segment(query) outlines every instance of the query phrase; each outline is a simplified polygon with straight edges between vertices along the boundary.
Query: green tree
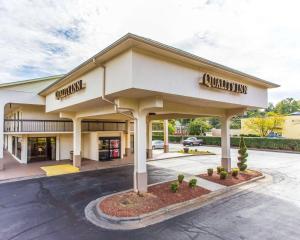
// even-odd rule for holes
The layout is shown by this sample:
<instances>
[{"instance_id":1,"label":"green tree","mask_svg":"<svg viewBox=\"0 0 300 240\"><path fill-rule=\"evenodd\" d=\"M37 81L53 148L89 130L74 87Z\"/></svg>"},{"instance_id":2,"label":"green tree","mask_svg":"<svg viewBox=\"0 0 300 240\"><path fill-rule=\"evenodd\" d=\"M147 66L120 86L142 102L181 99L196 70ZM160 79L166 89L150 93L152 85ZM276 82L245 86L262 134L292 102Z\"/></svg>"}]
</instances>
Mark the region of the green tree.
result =
<instances>
[{"instance_id":1,"label":"green tree","mask_svg":"<svg viewBox=\"0 0 300 240\"><path fill-rule=\"evenodd\" d=\"M190 122L188 126L188 130L189 134L196 135L200 135L210 130L212 127L208 122L200 118L196 118Z\"/></svg>"},{"instance_id":2,"label":"green tree","mask_svg":"<svg viewBox=\"0 0 300 240\"><path fill-rule=\"evenodd\" d=\"M269 103L267 108L265 110L266 113L270 112L274 112L275 111L275 107L273 103Z\"/></svg>"},{"instance_id":3,"label":"green tree","mask_svg":"<svg viewBox=\"0 0 300 240\"><path fill-rule=\"evenodd\" d=\"M169 135L173 135L175 132L176 125L176 121L173 119L172 119L168 121L168 131Z\"/></svg>"},{"instance_id":4,"label":"green tree","mask_svg":"<svg viewBox=\"0 0 300 240\"><path fill-rule=\"evenodd\" d=\"M300 110L300 106L299 102L298 102L292 98L287 98L283 100L276 104L274 111L279 114L286 115L287 115Z\"/></svg>"},{"instance_id":5,"label":"green tree","mask_svg":"<svg viewBox=\"0 0 300 240\"><path fill-rule=\"evenodd\" d=\"M216 117L210 117L212 118L208 118L210 119L208 120L210 125L212 126L212 128L220 129L221 127L220 119Z\"/></svg>"},{"instance_id":6,"label":"green tree","mask_svg":"<svg viewBox=\"0 0 300 240\"><path fill-rule=\"evenodd\" d=\"M239 147L238 154L239 154L238 158L238 162L237 165L240 170L241 171L245 171L247 168L247 163L246 165L248 155L247 150L247 148L243 137L241 137Z\"/></svg>"},{"instance_id":7,"label":"green tree","mask_svg":"<svg viewBox=\"0 0 300 240\"><path fill-rule=\"evenodd\" d=\"M230 129L241 129L241 121L240 117L233 117L231 120Z\"/></svg>"}]
</instances>

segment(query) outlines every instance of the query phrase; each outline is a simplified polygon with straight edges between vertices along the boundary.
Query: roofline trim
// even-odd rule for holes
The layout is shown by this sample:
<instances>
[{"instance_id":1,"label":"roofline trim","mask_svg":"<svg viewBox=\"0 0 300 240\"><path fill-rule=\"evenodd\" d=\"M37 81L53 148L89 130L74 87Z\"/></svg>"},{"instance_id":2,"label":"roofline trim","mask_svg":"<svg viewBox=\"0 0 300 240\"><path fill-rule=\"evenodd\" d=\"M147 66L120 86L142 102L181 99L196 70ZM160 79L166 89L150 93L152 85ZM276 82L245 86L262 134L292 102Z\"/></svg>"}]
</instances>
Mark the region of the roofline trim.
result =
<instances>
[{"instance_id":1,"label":"roofline trim","mask_svg":"<svg viewBox=\"0 0 300 240\"><path fill-rule=\"evenodd\" d=\"M207 65L235 74L248 78L252 79L266 85L271 88L281 87L280 85L270 82L254 76L248 74L234 69L215 62L209 60L198 56L183 50L167 45L154 40L136 35L131 33L127 33L127 34L120 38L116 41L93 56L85 61L57 80L38 93L40 95L44 93L55 85L71 75L88 64L93 62L93 58L94 59L104 54L128 39L132 39L164 50L168 51L193 60L198 61Z\"/></svg>"},{"instance_id":2,"label":"roofline trim","mask_svg":"<svg viewBox=\"0 0 300 240\"><path fill-rule=\"evenodd\" d=\"M22 85L24 84L37 82L42 81L50 80L60 78L65 75L63 74L59 74L61 75L56 75L45 77L31 79L18 81L4 83L0 83L0 88L12 86Z\"/></svg>"}]
</instances>

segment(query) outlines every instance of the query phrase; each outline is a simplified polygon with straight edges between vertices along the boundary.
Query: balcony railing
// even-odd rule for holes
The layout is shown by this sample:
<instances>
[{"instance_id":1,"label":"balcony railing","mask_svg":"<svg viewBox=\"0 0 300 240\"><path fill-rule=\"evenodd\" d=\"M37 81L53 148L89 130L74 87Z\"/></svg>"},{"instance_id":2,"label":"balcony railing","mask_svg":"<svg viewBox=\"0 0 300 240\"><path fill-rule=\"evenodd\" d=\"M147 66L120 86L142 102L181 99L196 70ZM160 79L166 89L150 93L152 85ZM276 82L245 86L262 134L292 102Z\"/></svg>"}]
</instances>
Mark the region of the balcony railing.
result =
<instances>
[{"instance_id":1,"label":"balcony railing","mask_svg":"<svg viewBox=\"0 0 300 240\"><path fill-rule=\"evenodd\" d=\"M73 132L73 122L69 120L22 120L4 119L4 132ZM126 131L126 122L111 122L105 121L87 120L83 120L82 123L82 131Z\"/></svg>"}]
</instances>

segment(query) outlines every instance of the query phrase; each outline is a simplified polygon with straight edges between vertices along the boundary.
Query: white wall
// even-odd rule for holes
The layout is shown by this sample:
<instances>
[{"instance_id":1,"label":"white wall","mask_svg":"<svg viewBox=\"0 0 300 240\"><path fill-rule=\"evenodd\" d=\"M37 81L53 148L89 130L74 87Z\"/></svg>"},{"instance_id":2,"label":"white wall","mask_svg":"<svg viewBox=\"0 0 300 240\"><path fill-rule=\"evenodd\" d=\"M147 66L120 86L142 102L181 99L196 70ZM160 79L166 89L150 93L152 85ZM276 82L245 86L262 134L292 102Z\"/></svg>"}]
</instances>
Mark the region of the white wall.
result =
<instances>
[{"instance_id":1,"label":"white wall","mask_svg":"<svg viewBox=\"0 0 300 240\"><path fill-rule=\"evenodd\" d=\"M121 137L121 155L122 159L125 152L125 134L121 131L100 131L98 132L84 133L82 138L83 148L82 149L83 157L92 160L98 161L99 159L98 142L98 138L101 137Z\"/></svg>"},{"instance_id":2,"label":"white wall","mask_svg":"<svg viewBox=\"0 0 300 240\"><path fill-rule=\"evenodd\" d=\"M72 134L61 134L60 137L60 160L63 160L70 159L70 151L74 150L73 149L73 138Z\"/></svg>"},{"instance_id":3,"label":"white wall","mask_svg":"<svg viewBox=\"0 0 300 240\"><path fill-rule=\"evenodd\" d=\"M137 52L133 52L133 87L141 89L190 97L201 99L245 105L248 106L263 107L267 107L267 89L252 85L248 83L243 83L248 86L248 94L240 94L222 90L209 88L199 84L199 80L202 80L202 77L206 70L197 69L181 65L155 57L143 54ZM225 79L240 82L239 79L230 79L224 76L212 72L211 75Z\"/></svg>"},{"instance_id":4,"label":"white wall","mask_svg":"<svg viewBox=\"0 0 300 240\"><path fill-rule=\"evenodd\" d=\"M64 85L63 87L59 88L59 90L62 89L79 80L83 80L83 83L86 84L86 88L81 90L62 99L56 99L55 93L56 91L53 92L46 96L46 112L50 112L52 111L61 109L70 106L87 101L98 98L102 95L102 86L103 72L103 68L99 67L89 72L69 83Z\"/></svg>"},{"instance_id":5,"label":"white wall","mask_svg":"<svg viewBox=\"0 0 300 240\"><path fill-rule=\"evenodd\" d=\"M128 89L132 87L132 50L130 50L118 56L105 64L106 68L106 94L109 94L124 90L124 89Z\"/></svg>"},{"instance_id":6,"label":"white wall","mask_svg":"<svg viewBox=\"0 0 300 240\"><path fill-rule=\"evenodd\" d=\"M45 106L35 105L19 105L12 111L7 112L6 114L6 118L13 118L13 114L19 112L21 113L20 118L21 119L40 120L61 120L58 113L46 113L45 110Z\"/></svg>"}]
</instances>

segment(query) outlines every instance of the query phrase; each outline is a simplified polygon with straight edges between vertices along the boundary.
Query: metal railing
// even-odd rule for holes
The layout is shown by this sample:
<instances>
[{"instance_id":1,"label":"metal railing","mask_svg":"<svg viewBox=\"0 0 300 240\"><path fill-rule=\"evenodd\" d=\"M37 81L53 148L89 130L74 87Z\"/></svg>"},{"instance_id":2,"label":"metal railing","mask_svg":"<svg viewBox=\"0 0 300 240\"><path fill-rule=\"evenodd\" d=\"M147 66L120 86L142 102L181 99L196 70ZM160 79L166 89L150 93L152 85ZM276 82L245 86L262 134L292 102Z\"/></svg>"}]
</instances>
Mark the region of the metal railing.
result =
<instances>
[{"instance_id":1,"label":"metal railing","mask_svg":"<svg viewBox=\"0 0 300 240\"><path fill-rule=\"evenodd\" d=\"M4 119L4 132L73 132L73 122L69 120L22 120ZM96 120L82 120L82 131L126 131L126 123L124 122L99 121Z\"/></svg>"}]
</instances>

